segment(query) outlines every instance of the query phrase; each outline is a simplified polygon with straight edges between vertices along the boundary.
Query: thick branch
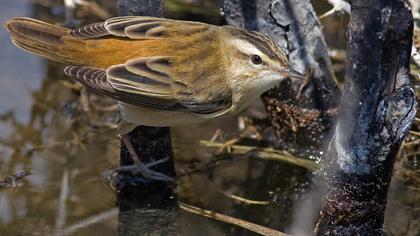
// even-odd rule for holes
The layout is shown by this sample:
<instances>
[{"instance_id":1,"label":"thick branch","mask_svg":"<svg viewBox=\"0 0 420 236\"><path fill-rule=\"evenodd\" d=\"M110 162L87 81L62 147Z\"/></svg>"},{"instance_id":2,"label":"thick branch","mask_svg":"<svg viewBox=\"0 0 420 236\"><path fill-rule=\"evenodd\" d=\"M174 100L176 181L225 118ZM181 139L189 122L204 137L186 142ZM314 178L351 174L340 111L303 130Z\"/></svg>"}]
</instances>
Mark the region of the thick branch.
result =
<instances>
[{"instance_id":1,"label":"thick branch","mask_svg":"<svg viewBox=\"0 0 420 236\"><path fill-rule=\"evenodd\" d=\"M141 177L127 173L119 176L118 185L118 202L120 210L120 216L119 233L122 235L132 234L136 230L141 234L149 234L158 233L161 228L165 228L165 232L174 230L172 226L175 220L175 216L172 212L167 210L177 206L177 201L175 193L173 191L173 187L163 182L147 180ZM175 176L174 164L172 154L170 132L169 128L163 128L139 126L129 133L129 139L136 152L144 163L149 163L165 158L170 160L153 167L153 170L160 172L168 176ZM118 11L119 15L141 15L161 17L163 12L163 0L118 0ZM121 166L125 166L133 164L126 147L122 144L120 157L121 161ZM125 211L137 209L151 209L139 216L131 213L125 214ZM158 223L155 217L160 215ZM138 227L140 224L143 228Z\"/></svg>"},{"instance_id":2,"label":"thick branch","mask_svg":"<svg viewBox=\"0 0 420 236\"><path fill-rule=\"evenodd\" d=\"M288 53L290 64L293 68L301 72L308 73L308 81L304 85L284 83L266 93L262 97L267 109L279 140L276 146L287 147L292 143L307 147L311 146L320 147L326 139L325 133L332 127L339 99L339 92L332 73L331 65L321 28L311 4L309 0L258 0L254 1L222 0L226 20L230 24L261 32L272 37L283 50Z\"/></svg>"},{"instance_id":3,"label":"thick branch","mask_svg":"<svg viewBox=\"0 0 420 236\"><path fill-rule=\"evenodd\" d=\"M334 160L327 168L327 179L331 188L324 200L317 230L317 235L381 235L387 193L392 173L394 160L399 147L410 127L416 113L416 103L414 91L410 85L409 74L409 64L412 40L413 22L411 13L407 3L401 0L352 0L351 5L351 16L348 32L348 59L346 71L346 82L342 100L340 113L335 135L329 146L329 155Z\"/></svg>"}]
</instances>

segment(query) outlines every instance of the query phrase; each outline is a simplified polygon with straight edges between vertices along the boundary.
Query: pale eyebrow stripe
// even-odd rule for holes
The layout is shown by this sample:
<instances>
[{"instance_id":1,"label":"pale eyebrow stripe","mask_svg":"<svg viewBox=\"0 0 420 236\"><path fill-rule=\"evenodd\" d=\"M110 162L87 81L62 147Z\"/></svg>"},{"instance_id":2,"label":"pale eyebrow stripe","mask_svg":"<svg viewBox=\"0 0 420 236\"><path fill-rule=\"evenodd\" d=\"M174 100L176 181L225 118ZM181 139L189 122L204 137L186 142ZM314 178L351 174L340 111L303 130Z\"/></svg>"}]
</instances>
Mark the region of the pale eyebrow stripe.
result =
<instances>
[{"instance_id":1,"label":"pale eyebrow stripe","mask_svg":"<svg viewBox=\"0 0 420 236\"><path fill-rule=\"evenodd\" d=\"M286 55L282 55L285 54L279 49L277 45L272 39L267 36L263 34L258 32L242 30L239 29L235 31L234 30L233 34L241 39L250 43L253 45L260 51L265 55L272 60L281 62L286 63L287 59Z\"/></svg>"}]
</instances>

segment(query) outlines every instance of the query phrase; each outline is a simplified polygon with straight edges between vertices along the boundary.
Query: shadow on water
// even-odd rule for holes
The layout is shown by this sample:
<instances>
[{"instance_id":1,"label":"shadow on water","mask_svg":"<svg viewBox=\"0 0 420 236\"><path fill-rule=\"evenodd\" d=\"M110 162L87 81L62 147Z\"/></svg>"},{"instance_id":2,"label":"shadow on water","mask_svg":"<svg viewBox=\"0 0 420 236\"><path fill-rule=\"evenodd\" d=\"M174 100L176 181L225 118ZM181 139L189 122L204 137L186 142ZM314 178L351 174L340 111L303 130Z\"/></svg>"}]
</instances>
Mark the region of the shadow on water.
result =
<instances>
[{"instance_id":1,"label":"shadow on water","mask_svg":"<svg viewBox=\"0 0 420 236\"><path fill-rule=\"evenodd\" d=\"M115 191L111 182L105 177L107 172L118 164L119 146L115 124L117 119L112 101L92 94L66 79L62 71L63 66L18 50L11 44L5 31L1 29L0 36L2 51L0 83L0 179L23 169L31 170L33 174L19 181L16 188L0 189L0 235L44 235L58 230L69 235L137 235L150 231L162 235L180 234L185 235L255 235L240 228L176 210L138 210L126 211L117 218ZM314 206L306 203L312 188L313 174L302 168L274 161L260 161L245 157L227 158L214 168L188 175L182 175L189 169L202 166L214 159L214 151L199 146L199 140L209 140L219 127L224 131L225 140L234 137L238 130L238 120L236 116L227 120L171 129L177 172L184 177L179 178L176 193L181 201L283 231L289 230L293 215L300 215L294 210ZM59 1L32 1L39 3L33 4L28 0L5 0L7 7L0 8L0 22L14 16L30 16L50 22L64 22L64 9ZM202 1L194 7L178 0L168 3L167 17L194 20L218 24L224 22L219 16L203 14L202 10L194 11L204 4L207 8L218 9L217 1ZM328 42L334 48L345 49L345 17L332 17L323 21ZM269 201L269 205L248 205L229 198L227 193L254 200ZM264 117L264 110L260 103L256 103L242 115ZM114 15L114 1L100 1L102 6ZM399 217L406 217L407 221L414 220L405 212L399 210ZM318 4L317 11L326 12L328 5ZM91 227L77 228L96 220L97 224ZM394 185L395 191L401 191L401 182ZM90 16L89 22L101 20ZM217 14L218 10L211 10L211 14ZM186 11L176 6L185 6ZM86 107L86 98L90 101Z\"/></svg>"}]
</instances>

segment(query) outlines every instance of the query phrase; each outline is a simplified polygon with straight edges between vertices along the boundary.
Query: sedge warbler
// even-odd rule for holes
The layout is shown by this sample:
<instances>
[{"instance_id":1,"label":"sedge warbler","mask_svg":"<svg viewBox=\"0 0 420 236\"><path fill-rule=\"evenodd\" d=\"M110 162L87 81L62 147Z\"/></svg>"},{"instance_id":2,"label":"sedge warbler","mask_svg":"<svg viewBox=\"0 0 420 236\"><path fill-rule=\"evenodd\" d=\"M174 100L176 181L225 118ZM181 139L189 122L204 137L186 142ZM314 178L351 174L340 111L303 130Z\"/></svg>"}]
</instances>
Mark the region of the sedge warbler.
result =
<instances>
[{"instance_id":1,"label":"sedge warbler","mask_svg":"<svg viewBox=\"0 0 420 236\"><path fill-rule=\"evenodd\" d=\"M260 33L227 26L216 26L195 22L182 21L150 17L129 16L111 18L104 22L91 24L74 30L64 28L29 18L13 18L4 25L10 33L13 43L23 49L53 60L69 64L65 69L65 74L93 90L117 100L122 120L135 125L160 126L173 126L201 122L218 117L235 114L244 109L263 93L288 77L303 79L303 75L291 69L288 65L288 60L284 52L268 37Z\"/></svg>"}]
</instances>

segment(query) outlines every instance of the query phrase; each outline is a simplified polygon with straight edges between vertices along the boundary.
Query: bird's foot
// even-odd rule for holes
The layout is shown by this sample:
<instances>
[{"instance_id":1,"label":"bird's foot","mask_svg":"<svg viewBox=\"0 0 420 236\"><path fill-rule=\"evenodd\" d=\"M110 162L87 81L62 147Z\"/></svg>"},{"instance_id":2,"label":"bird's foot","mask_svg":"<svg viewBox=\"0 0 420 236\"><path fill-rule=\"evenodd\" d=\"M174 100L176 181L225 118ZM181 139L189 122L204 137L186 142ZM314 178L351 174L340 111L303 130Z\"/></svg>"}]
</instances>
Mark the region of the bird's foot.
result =
<instances>
[{"instance_id":1,"label":"bird's foot","mask_svg":"<svg viewBox=\"0 0 420 236\"><path fill-rule=\"evenodd\" d=\"M128 137L128 135L122 135L121 138L127 149L134 163L134 165L126 166L122 166L116 169L115 170L119 172L124 171L130 171L134 173L140 173L144 178L152 180L168 182L175 182L175 178L171 177L168 176L153 170L149 168L151 168L155 166L165 162L169 160L169 158L166 158L162 159L146 164L143 163L140 159L140 158L135 151Z\"/></svg>"},{"instance_id":2,"label":"bird's foot","mask_svg":"<svg viewBox=\"0 0 420 236\"><path fill-rule=\"evenodd\" d=\"M152 180L168 182L175 182L175 179L171 177L165 175L159 172L150 169L150 167L157 165L164 162L164 161L168 161L166 159L162 159L152 163L150 163L141 167L135 164L131 165L117 167L105 175L108 176L112 176L116 173L126 172L130 172L134 174L136 174L140 173L144 178L148 180ZM155 165L156 162L160 162L156 164Z\"/></svg>"}]
</instances>

